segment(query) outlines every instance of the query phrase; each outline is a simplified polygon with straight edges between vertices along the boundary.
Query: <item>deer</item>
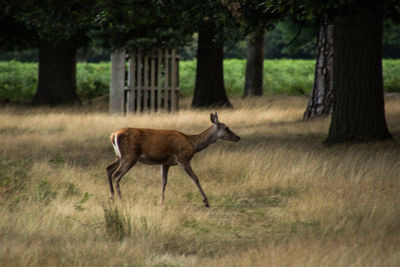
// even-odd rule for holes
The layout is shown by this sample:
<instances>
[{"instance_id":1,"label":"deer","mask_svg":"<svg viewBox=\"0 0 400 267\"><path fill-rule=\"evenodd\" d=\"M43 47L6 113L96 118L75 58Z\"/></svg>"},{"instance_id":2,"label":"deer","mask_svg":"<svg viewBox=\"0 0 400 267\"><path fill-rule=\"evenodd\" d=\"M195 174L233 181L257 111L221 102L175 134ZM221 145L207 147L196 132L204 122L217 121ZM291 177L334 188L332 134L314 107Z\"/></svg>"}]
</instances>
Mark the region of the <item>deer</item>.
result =
<instances>
[{"instance_id":1,"label":"deer","mask_svg":"<svg viewBox=\"0 0 400 267\"><path fill-rule=\"evenodd\" d=\"M182 167L184 171L194 182L203 198L204 207L210 207L208 200L204 192L196 175L192 169L190 162L194 155L203 150L220 139L228 141L239 141L240 137L233 132L228 126L223 123L219 122L217 112L210 114L210 120L212 124L209 128L197 135L188 135L176 130L165 130L142 128L122 128L111 134L110 138L116 157L114 161L106 167L111 197L113 200L114 194L113 180L119 199L122 199L119 183L124 175L138 162L149 165L161 165L161 197L160 204L164 204L165 194L165 189L167 184L169 167L178 165Z\"/></svg>"}]
</instances>

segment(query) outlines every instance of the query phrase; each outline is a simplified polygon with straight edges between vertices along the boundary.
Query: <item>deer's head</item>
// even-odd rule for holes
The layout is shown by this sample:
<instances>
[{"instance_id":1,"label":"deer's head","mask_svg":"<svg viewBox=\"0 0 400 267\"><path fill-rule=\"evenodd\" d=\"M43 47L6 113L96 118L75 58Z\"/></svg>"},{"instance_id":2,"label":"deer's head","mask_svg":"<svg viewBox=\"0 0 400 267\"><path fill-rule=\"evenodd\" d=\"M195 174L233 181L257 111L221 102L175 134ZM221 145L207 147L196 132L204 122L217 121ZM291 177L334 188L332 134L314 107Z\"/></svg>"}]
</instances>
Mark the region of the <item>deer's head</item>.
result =
<instances>
[{"instance_id":1,"label":"deer's head","mask_svg":"<svg viewBox=\"0 0 400 267\"><path fill-rule=\"evenodd\" d=\"M240 140L240 137L230 130L228 126L223 123L221 123L219 122L217 112L215 112L215 114L210 113L210 119L214 126L214 130L216 133L217 138L220 139L230 141L236 141L236 142Z\"/></svg>"}]
</instances>

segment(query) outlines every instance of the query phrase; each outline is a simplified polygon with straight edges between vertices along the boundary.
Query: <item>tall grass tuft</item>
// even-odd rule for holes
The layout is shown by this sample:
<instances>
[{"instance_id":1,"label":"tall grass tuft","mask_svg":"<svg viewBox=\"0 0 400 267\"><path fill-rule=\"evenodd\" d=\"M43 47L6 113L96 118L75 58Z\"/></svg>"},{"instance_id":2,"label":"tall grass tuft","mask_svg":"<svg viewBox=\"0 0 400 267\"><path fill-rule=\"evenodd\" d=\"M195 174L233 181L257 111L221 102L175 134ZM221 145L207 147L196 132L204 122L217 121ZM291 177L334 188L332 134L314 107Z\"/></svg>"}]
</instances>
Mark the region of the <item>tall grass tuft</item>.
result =
<instances>
[{"instance_id":1,"label":"tall grass tuft","mask_svg":"<svg viewBox=\"0 0 400 267\"><path fill-rule=\"evenodd\" d=\"M129 216L123 214L117 206L109 203L102 205L104 213L105 229L108 235L112 240L121 241L126 237L130 236L131 232L131 222Z\"/></svg>"}]
</instances>

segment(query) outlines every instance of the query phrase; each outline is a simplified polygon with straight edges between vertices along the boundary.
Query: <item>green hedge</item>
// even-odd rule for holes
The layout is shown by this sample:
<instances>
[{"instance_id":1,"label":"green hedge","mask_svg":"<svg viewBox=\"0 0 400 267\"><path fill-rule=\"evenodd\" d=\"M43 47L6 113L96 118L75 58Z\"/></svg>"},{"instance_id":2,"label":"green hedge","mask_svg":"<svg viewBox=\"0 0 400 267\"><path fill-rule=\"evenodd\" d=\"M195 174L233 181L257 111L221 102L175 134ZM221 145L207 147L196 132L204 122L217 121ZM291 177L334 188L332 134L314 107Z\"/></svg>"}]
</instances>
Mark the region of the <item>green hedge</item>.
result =
<instances>
[{"instance_id":1,"label":"green hedge","mask_svg":"<svg viewBox=\"0 0 400 267\"><path fill-rule=\"evenodd\" d=\"M277 93L291 95L305 95L309 94L312 88L313 84L315 60L303 60L281 59L279 60L265 60L264 73L264 91L271 93ZM31 100L36 89L37 81L37 63L24 63L13 61L8 62L0 62L0 102L5 100L26 102ZM77 63L77 83L79 96L83 99L88 99L107 94L110 81L110 63ZM225 84L228 95L233 96L238 96L242 95L244 84L245 60L234 59L224 60L224 66ZM400 92L400 60L386 59L383 62L383 70L385 86L385 90L389 92ZM195 61L184 61L180 63L180 84L181 92L185 95L192 95L194 86L196 63Z\"/></svg>"},{"instance_id":2,"label":"green hedge","mask_svg":"<svg viewBox=\"0 0 400 267\"><path fill-rule=\"evenodd\" d=\"M384 84L384 88L386 92L395 92L400 93L400 59L384 59L383 62L383 72Z\"/></svg>"},{"instance_id":3,"label":"green hedge","mask_svg":"<svg viewBox=\"0 0 400 267\"><path fill-rule=\"evenodd\" d=\"M0 101L8 100L13 101L26 101L31 99L34 93L36 87L37 79L37 63L23 63L12 61L8 62L0 62Z\"/></svg>"},{"instance_id":4,"label":"green hedge","mask_svg":"<svg viewBox=\"0 0 400 267\"><path fill-rule=\"evenodd\" d=\"M312 89L314 80L315 61L313 60L276 59L278 60L264 60L264 79L263 88L265 92L292 95L309 95ZM242 95L244 86L245 76L244 78L246 60L230 59L224 61L224 66L225 86L227 91L230 96L234 96ZM400 92L400 59L383 59L383 65L384 87L387 92ZM186 61L180 63L180 86L183 92L189 95L193 94L194 79L195 71L195 61Z\"/></svg>"},{"instance_id":5,"label":"green hedge","mask_svg":"<svg viewBox=\"0 0 400 267\"><path fill-rule=\"evenodd\" d=\"M13 61L8 62L0 62L0 101L8 100L13 101L29 102L33 98L37 85L37 80L38 70L37 63L24 63ZM110 81L110 63L77 63L77 89L79 96L83 99L90 99L99 96L108 94Z\"/></svg>"}]
</instances>

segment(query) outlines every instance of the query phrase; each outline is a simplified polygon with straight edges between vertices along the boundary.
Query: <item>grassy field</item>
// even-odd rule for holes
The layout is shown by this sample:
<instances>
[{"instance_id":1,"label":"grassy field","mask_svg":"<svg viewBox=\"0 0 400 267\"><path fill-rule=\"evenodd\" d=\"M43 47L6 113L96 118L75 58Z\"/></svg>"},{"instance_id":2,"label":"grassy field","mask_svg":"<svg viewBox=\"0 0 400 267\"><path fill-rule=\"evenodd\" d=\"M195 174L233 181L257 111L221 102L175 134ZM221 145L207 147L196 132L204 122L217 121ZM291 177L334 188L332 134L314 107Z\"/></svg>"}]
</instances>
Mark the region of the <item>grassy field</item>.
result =
<instances>
[{"instance_id":1,"label":"grassy field","mask_svg":"<svg viewBox=\"0 0 400 267\"><path fill-rule=\"evenodd\" d=\"M198 133L210 126L208 110L195 111L187 108L191 99L182 100L183 108L176 114L146 114L122 117L107 115L104 102L73 109L38 109L16 106L0 107L0 262L2 266L400 266L400 148L394 142L325 148L322 144L327 134L330 119L319 119L307 122L300 121L308 99L304 97L268 96L260 99L232 99L235 109L218 109L220 119L243 139L237 143L219 141L194 157L192 165L210 201L211 208L205 208L196 187L179 167L171 168L164 206L159 204L161 188L159 167L138 164L122 179L121 186L124 200L110 203L105 168L115 157L108 139L110 133L124 126L178 129L187 133ZM392 96L386 99L387 118L390 129L396 140L400 140L400 96Z\"/></svg>"}]
</instances>

